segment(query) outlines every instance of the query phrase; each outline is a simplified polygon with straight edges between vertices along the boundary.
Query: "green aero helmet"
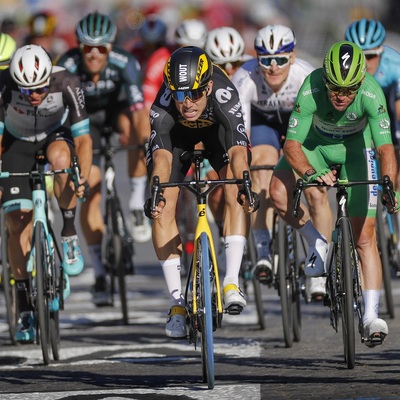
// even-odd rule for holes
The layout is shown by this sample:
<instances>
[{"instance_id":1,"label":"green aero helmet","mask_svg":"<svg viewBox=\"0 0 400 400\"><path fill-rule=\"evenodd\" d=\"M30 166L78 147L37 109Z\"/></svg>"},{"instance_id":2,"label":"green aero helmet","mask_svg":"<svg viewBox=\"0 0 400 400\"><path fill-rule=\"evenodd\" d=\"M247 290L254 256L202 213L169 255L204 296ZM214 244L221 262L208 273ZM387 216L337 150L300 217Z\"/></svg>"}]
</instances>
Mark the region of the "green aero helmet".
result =
<instances>
[{"instance_id":1,"label":"green aero helmet","mask_svg":"<svg viewBox=\"0 0 400 400\"><path fill-rule=\"evenodd\" d=\"M332 45L325 57L323 66L325 78L327 82L337 86L345 88L360 85L365 77L366 69L366 62L365 57L361 48L352 42L345 41L341 41Z\"/></svg>"}]
</instances>

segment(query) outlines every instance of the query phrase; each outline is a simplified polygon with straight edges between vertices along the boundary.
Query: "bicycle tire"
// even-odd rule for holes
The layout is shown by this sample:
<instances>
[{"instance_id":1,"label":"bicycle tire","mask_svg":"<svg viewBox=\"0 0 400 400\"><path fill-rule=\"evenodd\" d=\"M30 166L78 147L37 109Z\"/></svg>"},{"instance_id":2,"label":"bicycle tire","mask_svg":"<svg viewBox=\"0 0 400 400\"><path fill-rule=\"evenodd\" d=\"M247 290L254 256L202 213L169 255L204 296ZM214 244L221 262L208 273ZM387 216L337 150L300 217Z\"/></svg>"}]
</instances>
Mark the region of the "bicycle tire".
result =
<instances>
[{"instance_id":1,"label":"bicycle tire","mask_svg":"<svg viewBox=\"0 0 400 400\"><path fill-rule=\"evenodd\" d=\"M262 289L259 280L252 276L253 289L254 293L254 298L256 307L258 324L261 330L265 330L266 326L264 309L262 295ZM251 229L248 237L247 249L249 259L253 268L257 264L257 252L256 245L252 231Z\"/></svg>"},{"instance_id":2,"label":"bicycle tire","mask_svg":"<svg viewBox=\"0 0 400 400\"><path fill-rule=\"evenodd\" d=\"M287 348L292 347L293 343L293 319L292 296L291 284L289 280L289 267L290 269L288 253L288 240L286 226L286 224L281 218L278 223L278 247L279 251L278 272L278 293L280 298L283 329L285 345Z\"/></svg>"},{"instance_id":3,"label":"bicycle tire","mask_svg":"<svg viewBox=\"0 0 400 400\"><path fill-rule=\"evenodd\" d=\"M1 228L0 232L1 238L1 252L2 274L1 278L3 291L4 295L9 336L12 344L16 346L17 342L15 336L18 324L18 301L16 285L11 273L11 268L8 262L8 248L7 250L8 242L8 234L5 226L3 209L1 209Z\"/></svg>"},{"instance_id":4,"label":"bicycle tire","mask_svg":"<svg viewBox=\"0 0 400 400\"><path fill-rule=\"evenodd\" d=\"M340 293L342 331L344 347L344 356L348 369L353 369L355 365L355 321L354 298L353 265L352 256L352 252L356 251L352 239L350 221L346 219L341 219L339 222L339 235L341 258L341 286Z\"/></svg>"},{"instance_id":5,"label":"bicycle tire","mask_svg":"<svg viewBox=\"0 0 400 400\"><path fill-rule=\"evenodd\" d=\"M290 226L290 234L292 242L293 259L292 262L290 274L290 282L292 290L292 304L293 326L293 342L301 342L301 298L302 292L300 278L300 264L297 245L297 241L298 239L296 231Z\"/></svg>"},{"instance_id":6,"label":"bicycle tire","mask_svg":"<svg viewBox=\"0 0 400 400\"><path fill-rule=\"evenodd\" d=\"M203 382L207 384L209 389L213 389L215 380L214 365L213 323L212 302L210 268L211 265L209 248L209 241L207 235L203 232L200 236L198 244L198 259L199 263L198 268L198 272L200 275L198 297L198 310L201 321L201 344L202 362Z\"/></svg>"},{"instance_id":7,"label":"bicycle tire","mask_svg":"<svg viewBox=\"0 0 400 400\"><path fill-rule=\"evenodd\" d=\"M47 243L44 229L41 223L37 223L34 228L35 242L34 240L35 252L35 272L33 281L36 281L36 301L35 303L38 329L37 333L39 336L42 352L44 364L49 366L50 360L51 341L50 336L50 309L48 299L48 269L46 256L48 255Z\"/></svg>"},{"instance_id":8,"label":"bicycle tire","mask_svg":"<svg viewBox=\"0 0 400 400\"><path fill-rule=\"evenodd\" d=\"M389 232L385 228L383 209L384 206L379 202L377 206L376 219L377 240L378 248L380 253L382 268L382 276L387 312L391 320L395 317L395 311L392 288L391 277L391 271L392 269L390 263L388 241L392 239L388 235Z\"/></svg>"},{"instance_id":9,"label":"bicycle tire","mask_svg":"<svg viewBox=\"0 0 400 400\"><path fill-rule=\"evenodd\" d=\"M60 336L59 315L59 311L54 311L50 313L50 340L53 357L54 360L56 361L60 360Z\"/></svg>"}]
</instances>

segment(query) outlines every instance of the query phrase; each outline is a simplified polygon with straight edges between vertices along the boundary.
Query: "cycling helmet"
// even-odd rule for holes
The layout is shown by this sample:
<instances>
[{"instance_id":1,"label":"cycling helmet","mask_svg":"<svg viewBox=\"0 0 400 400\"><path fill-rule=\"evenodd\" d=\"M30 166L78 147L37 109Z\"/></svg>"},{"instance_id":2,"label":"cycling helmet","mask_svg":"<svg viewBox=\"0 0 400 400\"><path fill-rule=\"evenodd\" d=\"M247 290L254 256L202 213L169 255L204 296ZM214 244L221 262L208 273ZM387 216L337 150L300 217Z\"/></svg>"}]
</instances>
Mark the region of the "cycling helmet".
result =
<instances>
[{"instance_id":1,"label":"cycling helmet","mask_svg":"<svg viewBox=\"0 0 400 400\"><path fill-rule=\"evenodd\" d=\"M11 59L16 49L16 41L9 35L5 33L0 33L0 70L4 70L5 69L9 66L10 62Z\"/></svg>"},{"instance_id":2,"label":"cycling helmet","mask_svg":"<svg viewBox=\"0 0 400 400\"><path fill-rule=\"evenodd\" d=\"M175 34L175 40L178 45L183 46L196 46L202 48L204 48L207 36L207 29L205 25L201 20L193 19L184 20L176 29Z\"/></svg>"},{"instance_id":3,"label":"cycling helmet","mask_svg":"<svg viewBox=\"0 0 400 400\"><path fill-rule=\"evenodd\" d=\"M345 35L345 39L356 44L363 50L369 50L381 46L386 36L386 32L381 22L377 21L373 19L366 19L364 18L354 22L347 27Z\"/></svg>"},{"instance_id":4,"label":"cycling helmet","mask_svg":"<svg viewBox=\"0 0 400 400\"><path fill-rule=\"evenodd\" d=\"M17 49L10 63L10 74L19 87L34 89L49 85L52 68L52 62L47 52L40 46L31 44L33 45L27 45Z\"/></svg>"},{"instance_id":5,"label":"cycling helmet","mask_svg":"<svg viewBox=\"0 0 400 400\"><path fill-rule=\"evenodd\" d=\"M78 22L76 29L76 34L78 42L91 46L105 45L114 42L116 36L117 30L116 26L111 20L108 16L95 12L96 13L91 13Z\"/></svg>"},{"instance_id":6,"label":"cycling helmet","mask_svg":"<svg viewBox=\"0 0 400 400\"><path fill-rule=\"evenodd\" d=\"M41 12L36 14L32 15L28 22L29 32L30 36L51 36L54 32L56 25L57 21L55 15L47 12Z\"/></svg>"},{"instance_id":7,"label":"cycling helmet","mask_svg":"<svg viewBox=\"0 0 400 400\"><path fill-rule=\"evenodd\" d=\"M195 46L188 46L177 49L173 52L167 62L164 69L164 84L171 90L183 90L187 91L205 88L210 80L212 75L213 69L212 63L209 57L203 49Z\"/></svg>"},{"instance_id":8,"label":"cycling helmet","mask_svg":"<svg viewBox=\"0 0 400 400\"><path fill-rule=\"evenodd\" d=\"M245 44L242 37L236 29L229 27L221 27L210 31L207 37L205 48L206 51L214 63L219 64L223 64L240 60L244 52Z\"/></svg>"},{"instance_id":9,"label":"cycling helmet","mask_svg":"<svg viewBox=\"0 0 400 400\"><path fill-rule=\"evenodd\" d=\"M145 20L141 27L139 29L140 34L144 41L150 43L157 43L164 42L166 38L167 30L167 25L163 22L161 18L155 15L149 15Z\"/></svg>"},{"instance_id":10,"label":"cycling helmet","mask_svg":"<svg viewBox=\"0 0 400 400\"><path fill-rule=\"evenodd\" d=\"M255 50L258 55L271 55L290 52L295 48L296 43L296 39L293 31L289 28L285 26L281 25L268 25L258 31L254 42L254 46Z\"/></svg>"},{"instance_id":11,"label":"cycling helmet","mask_svg":"<svg viewBox=\"0 0 400 400\"><path fill-rule=\"evenodd\" d=\"M331 46L325 57L323 68L324 70L324 75L327 82L340 87L349 87L361 84L365 76L366 70L366 62L364 54L360 47L351 42L344 41L340 41Z\"/></svg>"}]
</instances>

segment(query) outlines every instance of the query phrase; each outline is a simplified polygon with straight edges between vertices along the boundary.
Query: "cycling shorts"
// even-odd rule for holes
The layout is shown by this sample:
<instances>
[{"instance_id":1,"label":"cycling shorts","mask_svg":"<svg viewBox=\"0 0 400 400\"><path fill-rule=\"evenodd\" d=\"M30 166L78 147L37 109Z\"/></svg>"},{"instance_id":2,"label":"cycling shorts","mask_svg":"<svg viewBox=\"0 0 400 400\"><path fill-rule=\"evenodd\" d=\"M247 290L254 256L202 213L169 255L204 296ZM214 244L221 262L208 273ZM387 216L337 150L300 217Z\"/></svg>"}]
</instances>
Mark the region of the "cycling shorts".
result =
<instances>
[{"instance_id":1,"label":"cycling shorts","mask_svg":"<svg viewBox=\"0 0 400 400\"><path fill-rule=\"evenodd\" d=\"M74 142L69 128L62 127L42 141L36 142L30 142L19 140L8 133L4 132L2 143L3 147L2 160L2 170L8 172L26 172L35 169L36 163L36 155L41 149L45 152L50 143L61 140L67 142L73 155L74 151ZM2 189L2 205L6 213L17 210L32 210L32 181L26 177L12 177L5 179L0 179L0 185Z\"/></svg>"},{"instance_id":2,"label":"cycling shorts","mask_svg":"<svg viewBox=\"0 0 400 400\"><path fill-rule=\"evenodd\" d=\"M251 133L250 138L251 146L254 147L261 145L269 145L273 147L277 150L278 154L280 153L282 147L280 138L282 137L279 132L275 129L269 126L264 124L265 125L259 124L261 125L251 125Z\"/></svg>"}]
</instances>

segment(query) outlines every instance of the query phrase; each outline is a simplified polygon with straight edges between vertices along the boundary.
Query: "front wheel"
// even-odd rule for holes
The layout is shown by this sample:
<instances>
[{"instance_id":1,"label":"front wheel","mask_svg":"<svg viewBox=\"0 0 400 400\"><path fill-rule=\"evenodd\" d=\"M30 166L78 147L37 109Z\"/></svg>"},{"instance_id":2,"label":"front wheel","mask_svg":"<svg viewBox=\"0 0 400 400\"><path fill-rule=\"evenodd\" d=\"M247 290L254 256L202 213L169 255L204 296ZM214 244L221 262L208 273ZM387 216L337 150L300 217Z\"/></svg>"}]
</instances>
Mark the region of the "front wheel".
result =
<instances>
[{"instance_id":1,"label":"front wheel","mask_svg":"<svg viewBox=\"0 0 400 400\"><path fill-rule=\"evenodd\" d=\"M199 240L198 247L198 259L199 263L198 268L198 272L200 275L198 297L198 313L201 320L201 345L202 359L203 381L207 383L209 389L214 389L214 357L213 334L213 313L212 304L210 267L212 266L210 258L209 245L208 236L204 233L202 233Z\"/></svg>"}]
</instances>

